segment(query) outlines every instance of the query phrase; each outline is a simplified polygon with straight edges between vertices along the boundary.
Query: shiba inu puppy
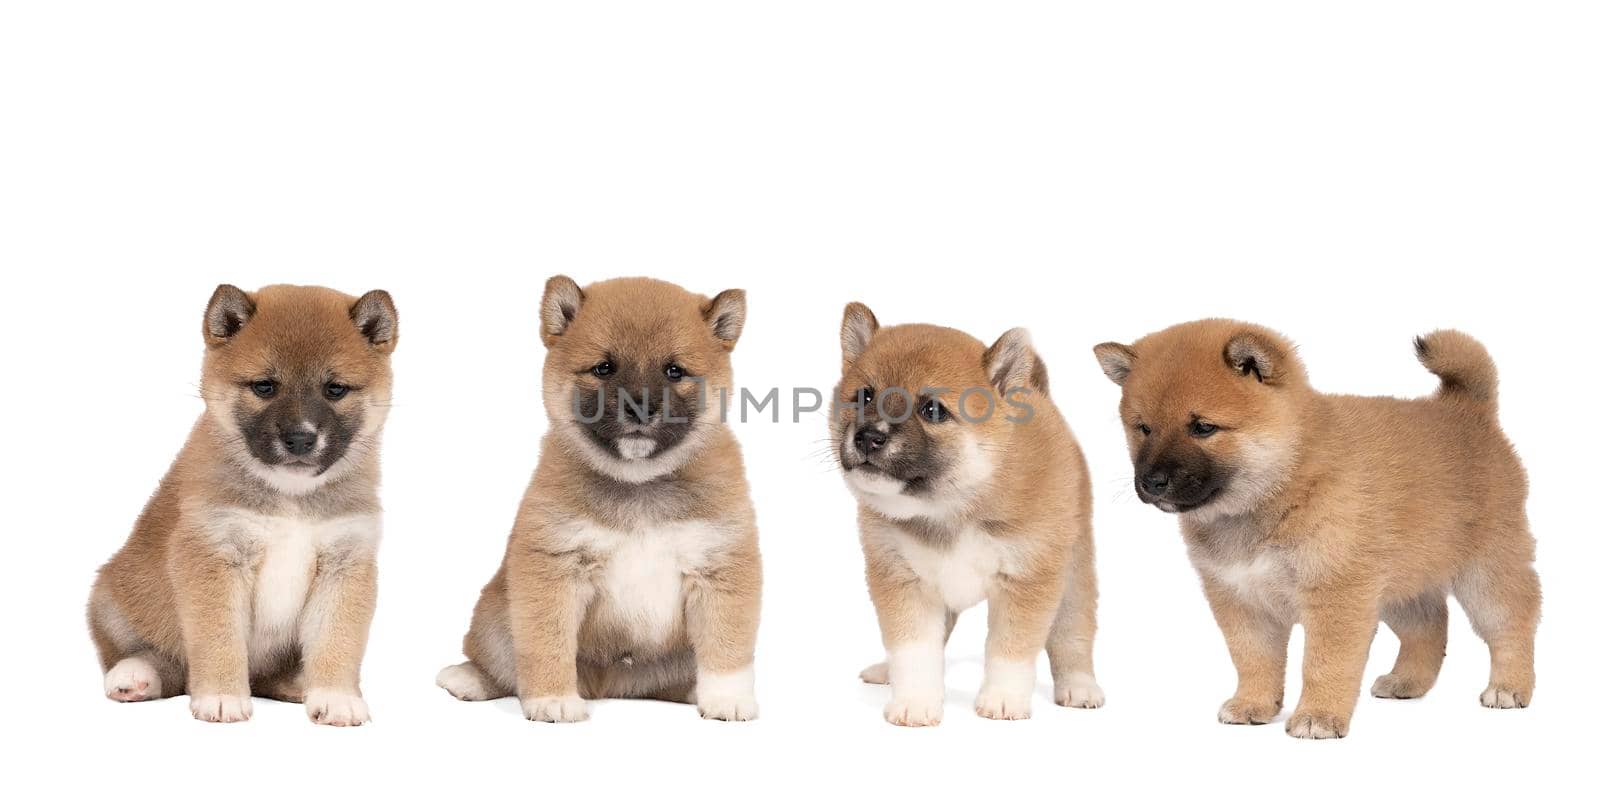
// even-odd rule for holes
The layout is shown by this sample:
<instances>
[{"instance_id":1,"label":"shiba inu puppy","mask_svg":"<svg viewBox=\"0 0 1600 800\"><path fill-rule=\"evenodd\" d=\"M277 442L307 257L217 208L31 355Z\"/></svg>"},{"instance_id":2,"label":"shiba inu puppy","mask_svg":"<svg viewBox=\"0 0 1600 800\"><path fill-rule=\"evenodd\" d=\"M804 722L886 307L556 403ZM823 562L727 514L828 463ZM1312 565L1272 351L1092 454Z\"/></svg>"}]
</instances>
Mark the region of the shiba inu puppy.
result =
<instances>
[{"instance_id":1,"label":"shiba inu puppy","mask_svg":"<svg viewBox=\"0 0 1600 800\"><path fill-rule=\"evenodd\" d=\"M1048 651L1058 704L1093 709L1105 701L1092 669L1097 591L1090 523L1092 501L1086 464L1075 440L1048 396L1046 369L1021 328L1006 332L990 348L963 332L927 324L881 327L868 307L855 302L845 308L841 331L843 375L835 393L830 433L846 483L857 499L869 590L879 621L888 660L862 671L865 682L890 684L892 696L883 714L892 724L912 726L936 725L943 719L944 644L960 612L986 599L990 607L984 678L975 711L994 720L1029 717L1038 652Z\"/></svg>"},{"instance_id":2,"label":"shiba inu puppy","mask_svg":"<svg viewBox=\"0 0 1600 800\"><path fill-rule=\"evenodd\" d=\"M89 626L105 673L105 695L128 703L188 693L195 718L229 723L250 718L252 694L303 704L314 723L358 726L370 718L359 688L359 671L375 601L375 553L379 540L378 446L391 392L390 355L397 343L397 312L388 294L380 289L356 298L320 287L270 286L252 294L226 284L215 289L202 322L206 348L201 385L206 409L124 545L100 571L88 605Z\"/></svg>"},{"instance_id":3,"label":"shiba inu puppy","mask_svg":"<svg viewBox=\"0 0 1600 800\"><path fill-rule=\"evenodd\" d=\"M744 721L756 717L753 664L762 579L756 529L738 445L722 417L732 381L730 355L741 333L746 313L743 291L727 290L709 299L665 282L639 278L604 281L581 289L568 277L549 279L540 310L542 340L548 349L544 367L544 402L550 423L537 469L522 501L501 567L483 590L462 646L469 661L442 669L436 682L461 700L484 700L515 694L530 721L570 722L587 719L586 698L649 698L695 703L704 718Z\"/></svg>"},{"instance_id":4,"label":"shiba inu puppy","mask_svg":"<svg viewBox=\"0 0 1600 800\"><path fill-rule=\"evenodd\" d=\"M1134 464L1136 490L1142 501L1179 516L1180 528L1238 672L1238 689L1218 712L1224 724L1271 722L1282 707L1289 628L1298 621L1305 628L1304 686L1286 732L1299 738L1332 738L1346 735L1377 623L1386 621L1402 642L1395 666L1371 686L1376 697L1420 698L1435 682L1446 649L1446 594L1453 592L1492 653L1489 683L1479 700L1490 708L1526 707L1534 689L1533 644L1541 597L1525 510L1526 476L1496 417L1496 369L1482 345L1458 331L1438 331L1415 340L1416 356L1442 383L1428 399L1326 395L1313 390L1292 344L1274 331L1245 323L1215 319L1180 324L1126 345L1103 343L1094 350L1108 378L1122 387L1121 414Z\"/></svg>"}]
</instances>

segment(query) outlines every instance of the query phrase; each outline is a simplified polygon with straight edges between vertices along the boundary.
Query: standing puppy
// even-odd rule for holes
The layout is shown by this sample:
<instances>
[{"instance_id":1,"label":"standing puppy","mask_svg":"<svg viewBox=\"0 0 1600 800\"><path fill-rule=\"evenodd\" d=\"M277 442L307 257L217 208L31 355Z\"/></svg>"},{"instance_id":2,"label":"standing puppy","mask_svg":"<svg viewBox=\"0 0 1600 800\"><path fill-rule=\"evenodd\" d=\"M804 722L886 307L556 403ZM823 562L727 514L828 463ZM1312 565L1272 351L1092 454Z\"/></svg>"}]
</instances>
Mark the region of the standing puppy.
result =
<instances>
[{"instance_id":1,"label":"standing puppy","mask_svg":"<svg viewBox=\"0 0 1600 800\"><path fill-rule=\"evenodd\" d=\"M1268 723L1282 707L1289 628L1298 621L1305 628L1304 683L1298 707L1286 723L1290 736L1328 739L1346 735L1376 624L1384 620L1402 640L1397 662L1371 689L1377 697L1420 698L1434 683L1446 651L1446 595L1453 591L1491 652L1491 675L1480 702L1495 709L1527 706L1534 688L1533 641L1541 598L1525 511L1526 478L1496 418L1496 369L1482 345L1458 331L1439 331L1415 340L1417 356L1442 382L1434 397L1416 400L1328 395L1313 390L1292 345L1273 330L1230 320L1204 320L1175 326L1142 338L1132 346L1104 343L1094 349L1107 376L1122 387L1121 412L1135 468L1137 493L1143 501L1180 517L1180 528L1238 672L1238 691L1219 709L1220 722L1236 724Z\"/></svg>"},{"instance_id":2,"label":"standing puppy","mask_svg":"<svg viewBox=\"0 0 1600 800\"><path fill-rule=\"evenodd\" d=\"M537 469L522 501L501 567L483 590L463 645L468 661L441 670L437 683L461 700L484 700L515 694L530 721L572 722L587 719L586 698L649 698L696 703L703 718L749 720L757 715L752 667L760 603L761 571L756 529L738 445L723 419L731 378L730 355L745 322L744 293L731 289L709 299L665 282L639 278L604 281L581 289L567 276L549 279L541 307L541 333L548 350L544 368L544 401L550 424Z\"/></svg>"},{"instance_id":3,"label":"standing puppy","mask_svg":"<svg viewBox=\"0 0 1600 800\"><path fill-rule=\"evenodd\" d=\"M189 693L191 711L198 720L233 722L250 718L251 694L304 704L311 720L325 725L359 725L370 719L357 682L376 594L374 558L379 536L378 446L391 388L390 355L397 342L397 314L388 293L374 290L358 299L320 287L269 286L252 295L226 284L217 288L204 314L206 349L201 386L206 409L121 550L101 569L88 605L89 624L105 673L105 693L113 700L131 702Z\"/></svg>"},{"instance_id":4,"label":"standing puppy","mask_svg":"<svg viewBox=\"0 0 1600 800\"><path fill-rule=\"evenodd\" d=\"M984 681L976 702L977 713L996 720L1029 717L1038 652L1048 650L1058 704L1086 708L1102 706L1105 697L1093 677L1092 648L1096 625L1096 581L1090 524L1091 488L1082 453L1049 397L1045 368L1022 329L1011 329L990 347L959 331L925 324L881 328L869 308L854 302L846 307L842 326L843 376L835 394L832 435L847 485L857 497L869 592L877 612L888 660L862 671L866 682L891 684L892 698L883 713L892 724L914 726L936 725L943 719L943 647L959 612L988 599L989 623Z\"/></svg>"}]
</instances>

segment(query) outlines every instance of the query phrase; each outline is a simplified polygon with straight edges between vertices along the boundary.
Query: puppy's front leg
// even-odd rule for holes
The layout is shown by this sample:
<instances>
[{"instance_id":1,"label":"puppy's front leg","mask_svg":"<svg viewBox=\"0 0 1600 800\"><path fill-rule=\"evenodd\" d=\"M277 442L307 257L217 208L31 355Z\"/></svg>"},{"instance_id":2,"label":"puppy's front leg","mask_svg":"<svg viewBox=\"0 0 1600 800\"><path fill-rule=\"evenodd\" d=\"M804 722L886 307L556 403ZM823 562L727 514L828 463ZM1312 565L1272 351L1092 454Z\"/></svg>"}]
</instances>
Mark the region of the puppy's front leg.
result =
<instances>
[{"instance_id":1,"label":"puppy's front leg","mask_svg":"<svg viewBox=\"0 0 1600 800\"><path fill-rule=\"evenodd\" d=\"M1303 670L1303 690L1297 707L1286 724L1287 733L1298 738L1341 738L1347 734L1351 716L1359 695L1363 671L1377 626L1379 611L1376 593L1342 584L1338 589L1321 588L1302 593L1302 618L1306 639Z\"/></svg>"},{"instance_id":2,"label":"puppy's front leg","mask_svg":"<svg viewBox=\"0 0 1600 800\"><path fill-rule=\"evenodd\" d=\"M881 633L888 658L888 678L891 688L891 700L884 710L884 717L893 724L913 727L938 725L942 720L944 692L944 642L946 626L946 608L933 590L902 564L892 561L893 556L881 555L875 558L869 553L868 574L869 592L879 619Z\"/></svg>"},{"instance_id":3,"label":"puppy's front leg","mask_svg":"<svg viewBox=\"0 0 1600 800\"><path fill-rule=\"evenodd\" d=\"M176 602L186 655L191 712L197 719L214 722L235 722L249 719L252 712L249 683L246 635L249 613L244 567L238 553L220 550L206 535L175 536L171 558L176 572Z\"/></svg>"},{"instance_id":4,"label":"puppy's front leg","mask_svg":"<svg viewBox=\"0 0 1600 800\"><path fill-rule=\"evenodd\" d=\"M733 552L715 569L697 573L689 578L685 615L687 630L696 660L695 702L703 718L729 721L753 720L759 713L754 689L753 660L759 616L762 580L760 560L752 533L748 545Z\"/></svg>"},{"instance_id":5,"label":"puppy's front leg","mask_svg":"<svg viewBox=\"0 0 1600 800\"><path fill-rule=\"evenodd\" d=\"M581 582L575 555L552 554L534 549L515 537L507 557L508 612L517 673L517 693L526 717L531 721L574 722L588 719L586 704L579 694L577 668L577 637L593 589Z\"/></svg>"},{"instance_id":6,"label":"puppy's front leg","mask_svg":"<svg viewBox=\"0 0 1600 800\"><path fill-rule=\"evenodd\" d=\"M1202 585L1216 621L1222 632L1237 672L1237 686L1233 697L1223 703L1218 712L1218 720L1226 724L1265 724L1275 718L1283 704L1287 649L1292 625L1265 609L1245 602L1234 589L1202 574Z\"/></svg>"},{"instance_id":7,"label":"puppy's front leg","mask_svg":"<svg viewBox=\"0 0 1600 800\"><path fill-rule=\"evenodd\" d=\"M1043 575L1004 578L989 599L989 629L986 643L985 674L976 702L976 713L991 719L1027 719L1031 713L1031 701L1036 679L1037 656L1044 647L1060 601L1059 588L1064 577L1057 571Z\"/></svg>"},{"instance_id":8,"label":"puppy's front leg","mask_svg":"<svg viewBox=\"0 0 1600 800\"><path fill-rule=\"evenodd\" d=\"M300 631L303 653L306 713L313 722L336 726L357 726L370 721L370 714L359 688L359 673L376 600L376 568L372 553L346 554L326 556L319 560L316 580L301 621Z\"/></svg>"}]
</instances>

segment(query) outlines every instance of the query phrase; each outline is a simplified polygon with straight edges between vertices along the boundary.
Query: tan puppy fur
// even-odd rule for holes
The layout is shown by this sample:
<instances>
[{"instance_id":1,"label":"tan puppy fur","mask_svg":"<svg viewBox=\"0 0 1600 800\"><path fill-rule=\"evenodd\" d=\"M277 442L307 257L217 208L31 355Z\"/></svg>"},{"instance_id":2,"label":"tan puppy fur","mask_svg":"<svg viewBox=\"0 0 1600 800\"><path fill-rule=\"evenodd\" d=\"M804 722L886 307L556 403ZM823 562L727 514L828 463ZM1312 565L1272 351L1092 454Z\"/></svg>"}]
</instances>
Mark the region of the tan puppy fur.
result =
<instances>
[{"instance_id":1,"label":"tan puppy fur","mask_svg":"<svg viewBox=\"0 0 1600 800\"><path fill-rule=\"evenodd\" d=\"M101 569L88 604L89 623L105 674L105 693L113 700L131 702L189 693L195 718L230 723L251 716L251 694L304 704L313 722L340 726L361 724L370 718L359 688L359 671L375 601L375 553L379 538L378 445L391 394L390 354L397 343L397 314L387 293L374 290L359 299L319 287L269 286L251 295L225 284L214 292L204 318L205 355L201 385L206 409L121 550Z\"/></svg>"},{"instance_id":2,"label":"tan puppy fur","mask_svg":"<svg viewBox=\"0 0 1600 800\"><path fill-rule=\"evenodd\" d=\"M1274 331L1225 319L1178 324L1126 346L1107 342L1094 348L1106 375L1122 387L1121 408L1141 500L1178 515L1183 536L1238 671L1238 689L1218 713L1224 724L1257 724L1271 721L1282 707L1287 644L1292 624L1302 624L1306 637L1302 697L1285 725L1290 736L1328 739L1346 735L1376 624L1383 619L1402 641L1397 662L1371 689L1379 697L1418 698L1434 684L1445 652L1447 594L1453 592L1491 651L1491 676L1480 702L1492 708L1526 707L1534 689L1533 644L1541 597L1525 510L1526 475L1496 419L1496 369L1482 345L1458 331L1438 331L1416 340L1417 356L1442 382L1432 398L1412 400L1322 394L1312 389L1293 345Z\"/></svg>"},{"instance_id":3,"label":"tan puppy fur","mask_svg":"<svg viewBox=\"0 0 1600 800\"><path fill-rule=\"evenodd\" d=\"M440 671L437 683L461 700L482 700L516 694L529 720L567 722L587 719L586 698L651 698L696 704L703 718L744 721L756 717L753 665L762 580L756 528L738 445L722 418L732 382L730 356L746 318L743 291L730 289L709 300L666 282L639 278L617 279L580 288L566 276L549 279L541 308L542 337L548 349L544 370L544 402L550 421L539 463L518 513L501 568L484 588L463 646L469 661Z\"/></svg>"},{"instance_id":4,"label":"tan puppy fur","mask_svg":"<svg viewBox=\"0 0 1600 800\"><path fill-rule=\"evenodd\" d=\"M863 680L891 685L892 697L883 714L890 723L911 726L937 725L944 714L943 649L958 613L982 601L990 603L985 676L975 704L978 714L997 720L1029 717L1038 652L1048 650L1058 704L1092 709L1105 702L1092 667L1097 591L1090 523L1091 487L1081 451L1049 397L1045 369L1021 328L1007 332L990 348L960 331L928 325L881 327L868 307L855 302L846 308L842 325L843 375L837 388L831 433L846 482L859 501L859 520L869 591L878 615L888 662L866 668Z\"/></svg>"}]
</instances>

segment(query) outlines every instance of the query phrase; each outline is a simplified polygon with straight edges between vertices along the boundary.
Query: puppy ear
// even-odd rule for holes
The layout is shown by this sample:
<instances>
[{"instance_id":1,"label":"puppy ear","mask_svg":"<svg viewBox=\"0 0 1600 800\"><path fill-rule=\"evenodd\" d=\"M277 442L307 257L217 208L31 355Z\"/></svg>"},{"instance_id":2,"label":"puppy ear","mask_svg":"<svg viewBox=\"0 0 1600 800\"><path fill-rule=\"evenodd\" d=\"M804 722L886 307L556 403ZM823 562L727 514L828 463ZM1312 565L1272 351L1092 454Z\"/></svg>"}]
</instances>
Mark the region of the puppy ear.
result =
<instances>
[{"instance_id":1,"label":"puppy ear","mask_svg":"<svg viewBox=\"0 0 1600 800\"><path fill-rule=\"evenodd\" d=\"M842 352L843 367L847 370L867 348L880 326L873 312L864 303L852 302L845 307L840 333Z\"/></svg>"},{"instance_id":2,"label":"puppy ear","mask_svg":"<svg viewBox=\"0 0 1600 800\"><path fill-rule=\"evenodd\" d=\"M245 292L230 284L221 284L215 290L208 303L204 319L204 333L209 346L219 346L224 344L236 335L254 314L255 306L253 301Z\"/></svg>"},{"instance_id":3,"label":"puppy ear","mask_svg":"<svg viewBox=\"0 0 1600 800\"><path fill-rule=\"evenodd\" d=\"M547 280L540 310L541 338L547 347L553 346L558 337L563 334L575 318L585 298L583 292L572 279L564 275L556 275Z\"/></svg>"},{"instance_id":4,"label":"puppy ear","mask_svg":"<svg viewBox=\"0 0 1600 800\"><path fill-rule=\"evenodd\" d=\"M369 343L383 352L392 352L397 343L398 333L398 315L390 294L383 290L372 290L361 296L349 310L350 318Z\"/></svg>"},{"instance_id":5,"label":"puppy ear","mask_svg":"<svg viewBox=\"0 0 1600 800\"><path fill-rule=\"evenodd\" d=\"M732 350L742 332L746 316L746 307L745 292L740 289L730 289L719 293L702 308L702 315L710 327L712 334L723 343L726 350Z\"/></svg>"},{"instance_id":6,"label":"puppy ear","mask_svg":"<svg viewBox=\"0 0 1600 800\"><path fill-rule=\"evenodd\" d=\"M1118 385L1122 385L1131 371L1136 358L1134 350L1129 346L1113 342L1107 342L1096 345L1093 349L1096 357L1103 371L1112 382Z\"/></svg>"},{"instance_id":7,"label":"puppy ear","mask_svg":"<svg viewBox=\"0 0 1600 800\"><path fill-rule=\"evenodd\" d=\"M1224 359L1230 368L1244 376L1253 376L1259 382L1268 384L1283 376L1288 366L1288 356L1275 341L1256 333L1247 331L1236 334L1225 346Z\"/></svg>"},{"instance_id":8,"label":"puppy ear","mask_svg":"<svg viewBox=\"0 0 1600 800\"><path fill-rule=\"evenodd\" d=\"M1044 365L1033 349L1030 336L1026 329L1018 327L1010 330L1001 335L985 353L983 361L991 383L1003 393L1014 387L1031 386L1048 393L1048 380Z\"/></svg>"}]
</instances>

